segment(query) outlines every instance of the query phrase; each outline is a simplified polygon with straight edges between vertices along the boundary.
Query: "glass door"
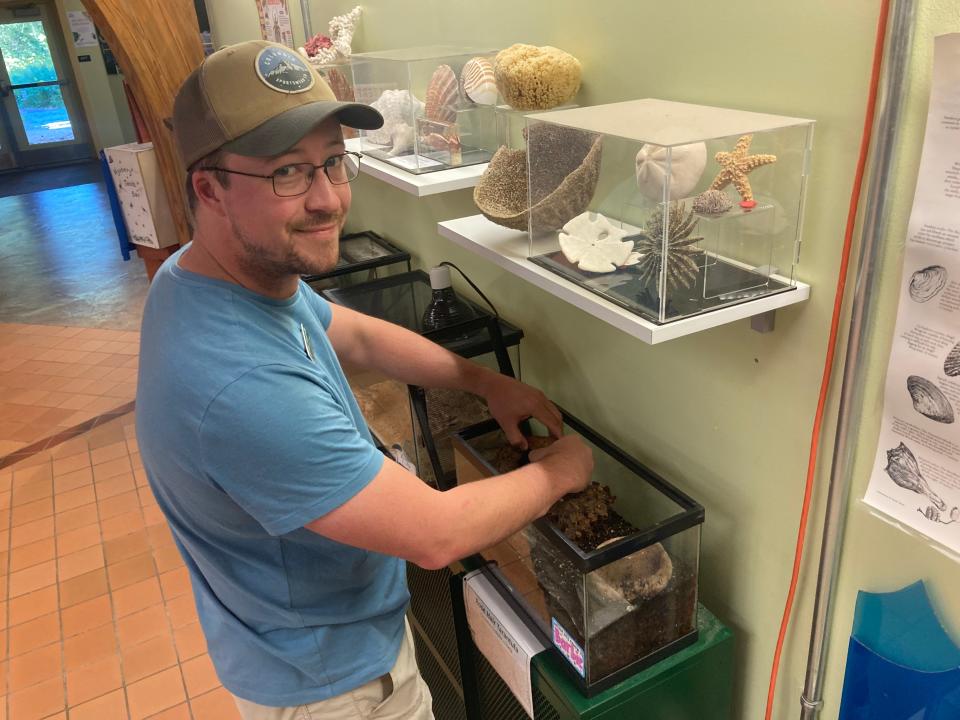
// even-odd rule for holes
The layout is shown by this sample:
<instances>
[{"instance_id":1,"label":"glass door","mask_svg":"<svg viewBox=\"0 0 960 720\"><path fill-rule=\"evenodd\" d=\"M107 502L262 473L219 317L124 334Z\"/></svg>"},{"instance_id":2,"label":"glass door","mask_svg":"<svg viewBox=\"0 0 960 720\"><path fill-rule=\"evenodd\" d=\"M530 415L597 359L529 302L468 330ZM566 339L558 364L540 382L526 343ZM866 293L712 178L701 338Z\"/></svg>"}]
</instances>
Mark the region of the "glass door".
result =
<instances>
[{"instance_id":1,"label":"glass door","mask_svg":"<svg viewBox=\"0 0 960 720\"><path fill-rule=\"evenodd\" d=\"M60 163L94 157L55 10L53 3L39 2L34 4L0 8L0 170Z\"/></svg>"}]
</instances>

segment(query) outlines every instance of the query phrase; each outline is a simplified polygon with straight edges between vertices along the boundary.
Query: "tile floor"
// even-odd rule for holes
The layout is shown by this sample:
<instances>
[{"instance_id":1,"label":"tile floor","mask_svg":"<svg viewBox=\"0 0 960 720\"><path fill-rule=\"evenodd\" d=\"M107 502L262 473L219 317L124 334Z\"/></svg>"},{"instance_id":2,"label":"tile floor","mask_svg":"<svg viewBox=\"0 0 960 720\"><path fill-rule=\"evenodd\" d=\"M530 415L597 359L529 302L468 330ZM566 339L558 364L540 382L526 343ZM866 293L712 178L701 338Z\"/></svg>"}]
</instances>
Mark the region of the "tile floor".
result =
<instances>
[{"instance_id":1,"label":"tile floor","mask_svg":"<svg viewBox=\"0 0 960 720\"><path fill-rule=\"evenodd\" d=\"M137 333L73 327L5 324L0 325L0 618L0 720L87 720L154 719L235 720L238 716L233 701L216 679L197 620L187 573L145 478L136 444L132 409L137 361Z\"/></svg>"}]
</instances>

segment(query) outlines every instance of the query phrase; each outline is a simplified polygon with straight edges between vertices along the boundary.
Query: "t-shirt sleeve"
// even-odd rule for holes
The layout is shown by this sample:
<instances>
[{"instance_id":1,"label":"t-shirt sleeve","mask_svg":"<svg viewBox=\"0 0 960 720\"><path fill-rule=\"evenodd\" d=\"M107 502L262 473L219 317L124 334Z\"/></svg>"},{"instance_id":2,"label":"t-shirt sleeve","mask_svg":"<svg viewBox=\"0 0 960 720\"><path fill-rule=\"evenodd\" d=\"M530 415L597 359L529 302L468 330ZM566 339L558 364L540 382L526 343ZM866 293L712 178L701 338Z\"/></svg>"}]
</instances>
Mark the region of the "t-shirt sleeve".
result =
<instances>
[{"instance_id":1,"label":"t-shirt sleeve","mask_svg":"<svg viewBox=\"0 0 960 720\"><path fill-rule=\"evenodd\" d=\"M222 390L210 404L199 427L203 469L214 482L273 536L293 531L343 504L367 485L382 468L383 456L357 427L332 390L300 370L282 365L267 365L249 371Z\"/></svg>"},{"instance_id":2,"label":"t-shirt sleeve","mask_svg":"<svg viewBox=\"0 0 960 720\"><path fill-rule=\"evenodd\" d=\"M300 293L304 296L316 315L324 330L328 330L332 321L332 311L328 301L312 290L305 282L301 281Z\"/></svg>"}]
</instances>

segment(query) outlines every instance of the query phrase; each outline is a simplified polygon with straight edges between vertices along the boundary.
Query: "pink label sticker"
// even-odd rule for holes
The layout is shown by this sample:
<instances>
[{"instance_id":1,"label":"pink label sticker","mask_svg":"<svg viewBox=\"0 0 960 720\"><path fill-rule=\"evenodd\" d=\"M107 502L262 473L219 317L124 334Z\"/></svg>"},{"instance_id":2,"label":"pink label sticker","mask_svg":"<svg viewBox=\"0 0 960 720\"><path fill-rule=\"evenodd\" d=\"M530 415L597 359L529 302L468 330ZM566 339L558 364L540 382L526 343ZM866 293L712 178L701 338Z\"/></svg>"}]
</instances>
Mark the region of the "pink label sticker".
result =
<instances>
[{"instance_id":1,"label":"pink label sticker","mask_svg":"<svg viewBox=\"0 0 960 720\"><path fill-rule=\"evenodd\" d=\"M558 622L555 618L551 618L552 624L552 637L554 645L558 648L563 656L569 661L582 677L585 677L585 662L583 649L579 646L571 636Z\"/></svg>"}]
</instances>

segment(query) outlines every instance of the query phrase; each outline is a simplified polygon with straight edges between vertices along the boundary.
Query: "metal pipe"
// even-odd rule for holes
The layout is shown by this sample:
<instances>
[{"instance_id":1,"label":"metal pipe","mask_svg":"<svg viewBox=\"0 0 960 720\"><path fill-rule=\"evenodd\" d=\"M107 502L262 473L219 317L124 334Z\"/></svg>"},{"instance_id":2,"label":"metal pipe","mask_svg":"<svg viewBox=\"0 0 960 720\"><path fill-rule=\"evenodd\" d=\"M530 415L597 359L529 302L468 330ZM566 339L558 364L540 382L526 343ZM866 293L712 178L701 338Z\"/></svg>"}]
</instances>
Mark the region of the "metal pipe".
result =
<instances>
[{"instance_id":1,"label":"metal pipe","mask_svg":"<svg viewBox=\"0 0 960 720\"><path fill-rule=\"evenodd\" d=\"M801 720L814 720L822 708L823 682L822 671L826 658L836 576L839 564L845 525L854 447L851 430L859 426L864 387L863 356L872 325L868 321L876 309L875 277L879 261L878 252L887 230L889 188L893 156L903 104L905 69L912 42L916 0L893 0L890 26L879 97L875 137L861 233L861 243L841 391L840 402L822 540L805 684L801 699Z\"/></svg>"},{"instance_id":2,"label":"metal pipe","mask_svg":"<svg viewBox=\"0 0 960 720\"><path fill-rule=\"evenodd\" d=\"M304 43L305 43L313 37L311 15L309 5L309 0L300 0L301 13L305 36Z\"/></svg>"}]
</instances>

